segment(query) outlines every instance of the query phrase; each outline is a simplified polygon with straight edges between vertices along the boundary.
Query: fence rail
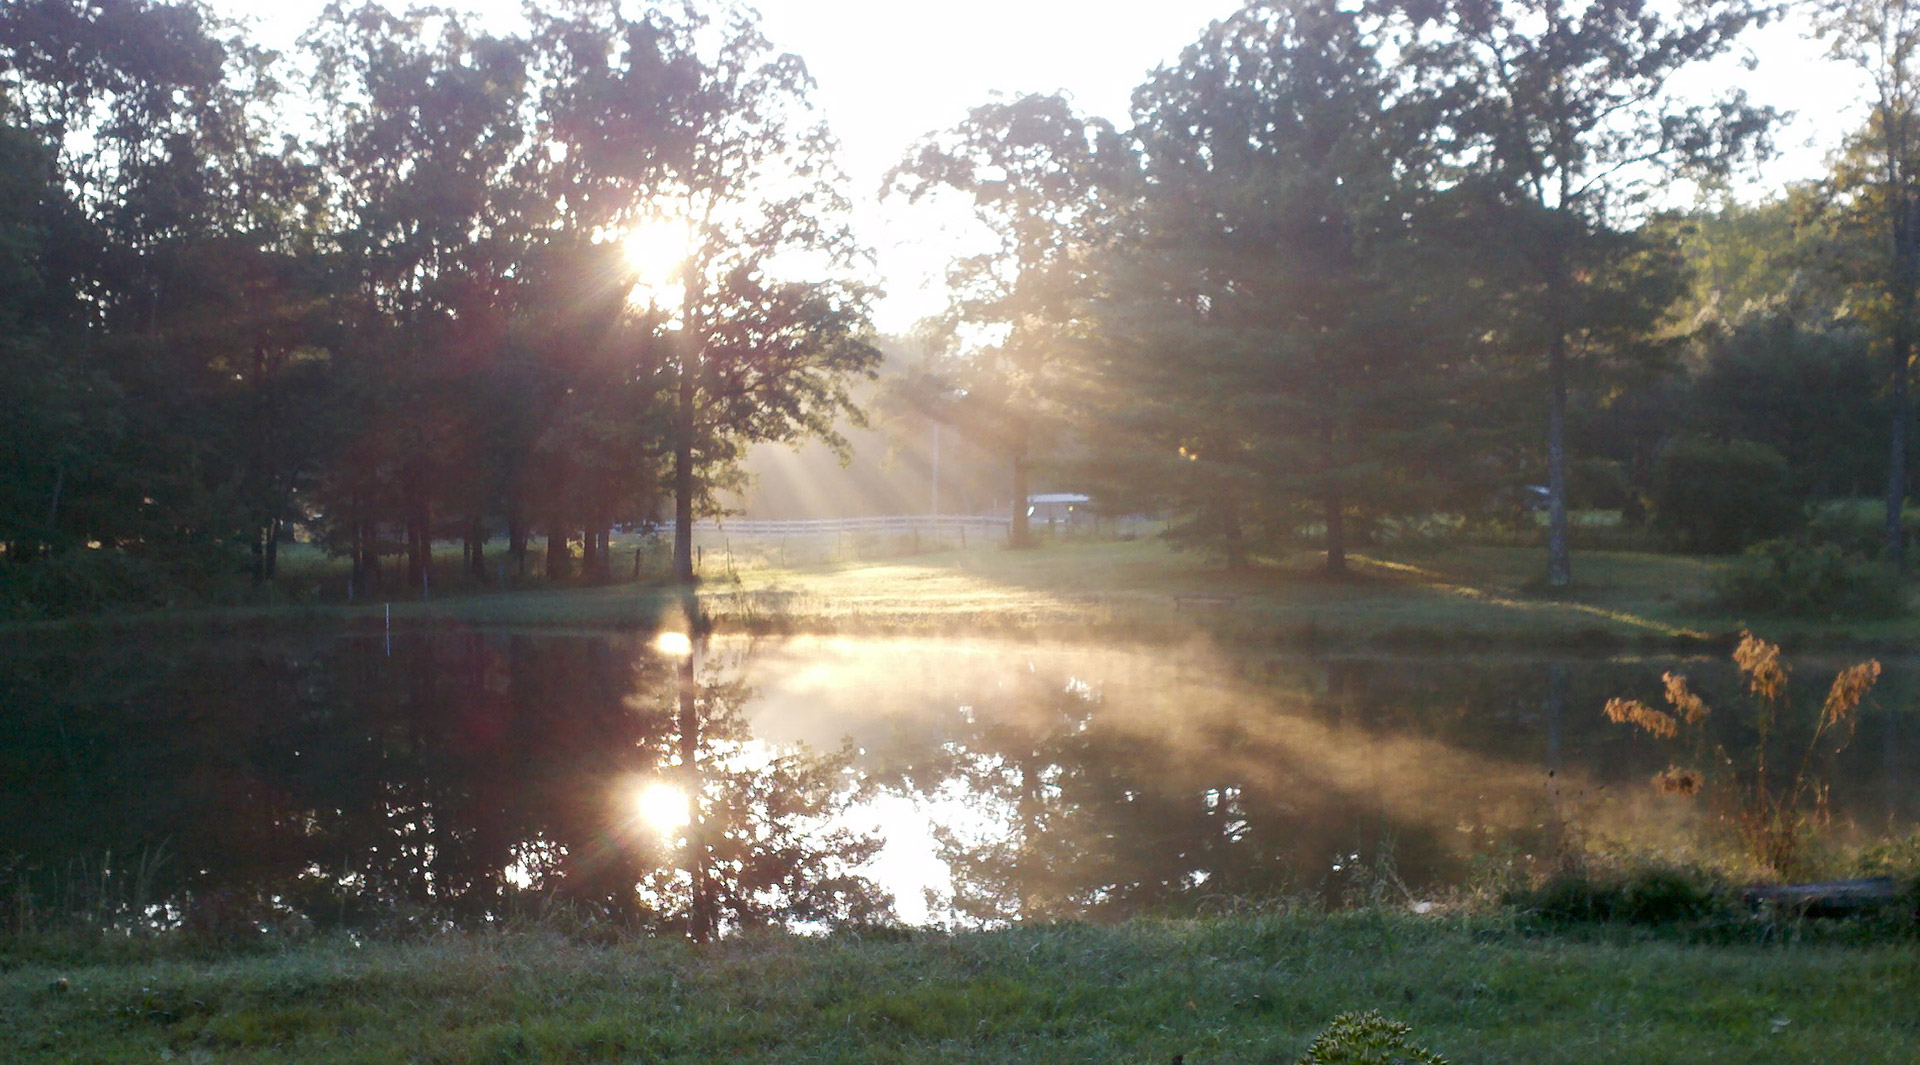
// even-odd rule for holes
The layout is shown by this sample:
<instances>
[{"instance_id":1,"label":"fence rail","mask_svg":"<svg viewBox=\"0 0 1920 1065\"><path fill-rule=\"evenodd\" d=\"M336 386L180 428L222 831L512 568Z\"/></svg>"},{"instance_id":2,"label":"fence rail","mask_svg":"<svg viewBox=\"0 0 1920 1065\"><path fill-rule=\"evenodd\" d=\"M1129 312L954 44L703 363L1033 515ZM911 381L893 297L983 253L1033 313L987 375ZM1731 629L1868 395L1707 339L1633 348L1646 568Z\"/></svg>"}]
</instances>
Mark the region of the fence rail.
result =
<instances>
[{"instance_id":1,"label":"fence rail","mask_svg":"<svg viewBox=\"0 0 1920 1065\"><path fill-rule=\"evenodd\" d=\"M707 519L695 523L696 531L750 536L823 535L862 532L901 533L1006 530L1012 521L1007 516L960 516L902 515L890 516L832 519L783 520Z\"/></svg>"}]
</instances>

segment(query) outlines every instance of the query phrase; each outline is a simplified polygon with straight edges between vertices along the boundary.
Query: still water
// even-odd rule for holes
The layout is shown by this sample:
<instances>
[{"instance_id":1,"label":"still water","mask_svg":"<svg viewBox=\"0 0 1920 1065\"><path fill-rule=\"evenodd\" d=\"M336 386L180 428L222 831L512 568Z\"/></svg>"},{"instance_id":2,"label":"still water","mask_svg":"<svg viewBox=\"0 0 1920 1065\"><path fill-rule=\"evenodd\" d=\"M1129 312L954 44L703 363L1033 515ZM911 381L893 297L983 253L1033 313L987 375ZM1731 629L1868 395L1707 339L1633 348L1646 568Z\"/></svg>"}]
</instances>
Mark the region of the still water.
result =
<instances>
[{"instance_id":1,"label":"still water","mask_svg":"<svg viewBox=\"0 0 1920 1065\"><path fill-rule=\"evenodd\" d=\"M694 652L691 671L644 636L459 633L375 639L302 638L37 648L0 660L0 909L15 923L66 909L159 924L373 926L395 921L484 922L536 911L684 928L704 898L713 929L772 923L811 927L886 919L959 926L1174 911L1285 891L1347 902L1369 894L1422 899L1497 865L1545 861L1558 848L1621 841L1681 854L1713 842L1713 818L1697 801L1659 798L1648 778L1685 753L1603 720L1599 707L1613 694L1657 701L1664 670L1686 671L1713 704L1735 709L1731 670L1714 660L1306 656L1185 647L1097 647L977 640L716 638ZM1919 820L1920 727L1914 720L1915 665L1893 662L1845 751L1821 760L1841 832L1906 834ZM1801 662L1800 699L1816 701L1841 662Z\"/></svg>"}]
</instances>

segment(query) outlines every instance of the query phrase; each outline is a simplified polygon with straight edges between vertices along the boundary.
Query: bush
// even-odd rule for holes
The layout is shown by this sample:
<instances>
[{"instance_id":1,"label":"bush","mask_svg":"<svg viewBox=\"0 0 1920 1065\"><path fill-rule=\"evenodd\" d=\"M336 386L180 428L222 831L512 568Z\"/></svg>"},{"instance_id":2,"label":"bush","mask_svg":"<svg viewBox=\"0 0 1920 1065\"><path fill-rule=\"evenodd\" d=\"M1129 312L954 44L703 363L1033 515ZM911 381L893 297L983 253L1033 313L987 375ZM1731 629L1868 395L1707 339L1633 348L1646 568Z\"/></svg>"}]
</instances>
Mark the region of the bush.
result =
<instances>
[{"instance_id":1,"label":"bush","mask_svg":"<svg viewBox=\"0 0 1920 1065\"><path fill-rule=\"evenodd\" d=\"M1731 912L1731 897L1703 874L1670 866L1653 866L1610 875L1594 876L1578 872L1557 877L1538 886L1509 893L1504 901L1544 924L1555 927L1599 924L1624 924L1650 926L1693 924Z\"/></svg>"},{"instance_id":2,"label":"bush","mask_svg":"<svg viewBox=\"0 0 1920 1065\"><path fill-rule=\"evenodd\" d=\"M1801 511L1789 488L1787 462L1771 448L1748 441L1723 442L1695 439L1680 441L1662 455L1655 467L1652 497L1655 527L1684 549L1709 553L1731 553L1754 541L1789 533L1802 521Z\"/></svg>"},{"instance_id":3,"label":"bush","mask_svg":"<svg viewBox=\"0 0 1920 1065\"><path fill-rule=\"evenodd\" d=\"M20 619L82 615L115 608L132 609L167 606L189 595L167 566L115 550L73 548L52 556L0 566L0 614Z\"/></svg>"},{"instance_id":4,"label":"bush","mask_svg":"<svg viewBox=\"0 0 1920 1065\"><path fill-rule=\"evenodd\" d=\"M1724 609L1767 615L1806 617L1890 617L1904 612L1905 603L1898 576L1887 566L1864 559L1830 543L1812 544L1798 541L1770 540L1752 546L1716 577L1715 602Z\"/></svg>"},{"instance_id":5,"label":"bush","mask_svg":"<svg viewBox=\"0 0 1920 1065\"><path fill-rule=\"evenodd\" d=\"M1410 1042L1411 1028L1406 1024L1386 1019L1376 1011L1342 1013L1312 1042L1298 1065L1446 1065L1446 1058Z\"/></svg>"},{"instance_id":6,"label":"bush","mask_svg":"<svg viewBox=\"0 0 1920 1065\"><path fill-rule=\"evenodd\" d=\"M1834 545L1847 552L1871 559L1881 556L1885 543L1885 505L1883 500L1862 498L1829 500L1815 507L1809 517L1806 534L1812 542ZM1903 527L1910 553L1920 532L1920 509L1909 505L1903 508Z\"/></svg>"}]
</instances>

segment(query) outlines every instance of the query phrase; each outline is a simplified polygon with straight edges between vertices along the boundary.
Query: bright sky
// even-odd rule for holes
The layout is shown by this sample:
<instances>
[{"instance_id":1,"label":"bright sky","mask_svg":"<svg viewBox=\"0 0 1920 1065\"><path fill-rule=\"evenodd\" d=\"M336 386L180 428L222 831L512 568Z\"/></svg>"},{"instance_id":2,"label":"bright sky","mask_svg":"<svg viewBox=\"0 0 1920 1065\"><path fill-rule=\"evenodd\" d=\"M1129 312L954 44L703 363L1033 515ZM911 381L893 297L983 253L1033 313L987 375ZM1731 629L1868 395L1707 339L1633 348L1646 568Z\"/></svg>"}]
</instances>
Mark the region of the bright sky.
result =
<instances>
[{"instance_id":1,"label":"bright sky","mask_svg":"<svg viewBox=\"0 0 1920 1065\"><path fill-rule=\"evenodd\" d=\"M843 165L852 178L862 232L877 251L888 292L877 323L885 331L903 331L944 304L943 267L966 243L964 227L952 225L952 216L876 199L881 177L922 134L954 125L969 109L999 93L1066 91L1084 112L1123 121L1132 90L1151 69L1176 57L1211 21L1237 10L1238 0L972 0L964 4L885 0L760 0L764 31L776 46L804 57L819 86L816 99L843 145ZM1784 157L1767 166L1752 187L1759 195L1787 181L1814 176L1844 134L1860 123L1858 78L1851 70L1825 60L1821 45L1804 39L1802 23L1790 22L1751 35L1749 45L1759 65L1751 73L1730 62L1695 80L1701 93L1736 84L1758 101L1800 114L1776 135ZM212 0L221 9L257 19L260 39L286 49L324 6L325 0ZM444 0L508 29L519 25L520 0Z\"/></svg>"}]
</instances>

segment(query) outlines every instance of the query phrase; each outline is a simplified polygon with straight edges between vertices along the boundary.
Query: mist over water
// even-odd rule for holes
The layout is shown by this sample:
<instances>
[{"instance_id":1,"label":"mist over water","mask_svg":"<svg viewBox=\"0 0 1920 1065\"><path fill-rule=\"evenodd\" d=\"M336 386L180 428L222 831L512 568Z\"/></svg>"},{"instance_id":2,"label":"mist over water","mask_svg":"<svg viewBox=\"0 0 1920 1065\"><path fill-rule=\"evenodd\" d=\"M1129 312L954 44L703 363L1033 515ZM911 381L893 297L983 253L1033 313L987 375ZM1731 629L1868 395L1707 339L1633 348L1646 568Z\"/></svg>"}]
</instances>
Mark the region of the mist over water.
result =
<instances>
[{"instance_id":1,"label":"mist over water","mask_svg":"<svg viewBox=\"0 0 1920 1065\"><path fill-rule=\"evenodd\" d=\"M1095 647L978 640L716 638L695 652L694 718L680 710L681 679L648 637L449 633L380 640L284 638L250 642L70 646L18 653L2 663L0 870L13 919L83 905L127 922L375 926L396 921L488 922L559 907L625 923L676 929L690 919L694 841L722 931L763 923L817 928L887 919L956 926L1183 911L1284 892L1339 903L1430 898L1466 881L1479 865L1549 861L1557 848L1618 839L1684 856L1712 843L1712 827L1698 803L1658 798L1647 782L1675 753L1600 716L1609 695L1655 698L1663 670L1684 669L1712 701L1734 683L1720 661L1311 656L1187 647ZM1831 766L1835 817L1842 832L1906 832L1920 819L1911 790L1920 738L1911 735L1912 665L1893 664L1853 743ZM1838 664L1801 663L1803 695L1817 694Z\"/></svg>"}]
</instances>

